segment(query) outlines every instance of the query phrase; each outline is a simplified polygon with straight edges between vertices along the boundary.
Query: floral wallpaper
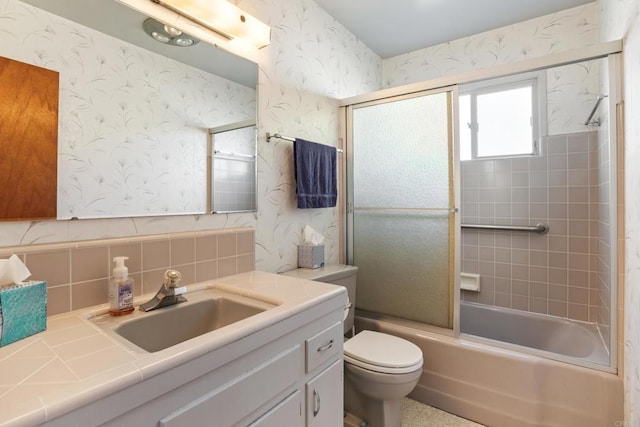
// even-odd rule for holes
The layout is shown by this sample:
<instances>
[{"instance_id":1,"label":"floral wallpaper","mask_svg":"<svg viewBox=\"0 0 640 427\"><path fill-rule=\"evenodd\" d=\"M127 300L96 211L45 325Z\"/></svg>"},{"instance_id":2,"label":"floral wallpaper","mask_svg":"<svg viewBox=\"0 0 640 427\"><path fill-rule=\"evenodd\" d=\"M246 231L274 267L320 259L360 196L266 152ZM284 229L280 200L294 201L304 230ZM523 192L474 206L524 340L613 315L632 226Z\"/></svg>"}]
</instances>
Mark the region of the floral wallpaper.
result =
<instances>
[{"instance_id":1,"label":"floral wallpaper","mask_svg":"<svg viewBox=\"0 0 640 427\"><path fill-rule=\"evenodd\" d=\"M292 1L276 0L240 0L234 3L272 27L272 44L260 52L258 170L258 210L256 240L256 254L257 268L273 271L284 271L297 267L297 246L301 241L302 228L308 224L325 236L325 263L338 263L339 246L340 214L338 208L296 210L292 157L292 142L274 139L267 143L265 137L266 132L298 137L333 146L339 146L338 99L381 89L381 59L311 0Z\"/></svg>"},{"instance_id":2,"label":"floral wallpaper","mask_svg":"<svg viewBox=\"0 0 640 427\"><path fill-rule=\"evenodd\" d=\"M384 87L392 87L485 68L500 64L510 63L525 59L543 56L595 44L597 40L597 3L589 3L585 5L489 31L401 55L384 60L383 65Z\"/></svg>"},{"instance_id":3,"label":"floral wallpaper","mask_svg":"<svg viewBox=\"0 0 640 427\"><path fill-rule=\"evenodd\" d=\"M624 342L624 364L623 368L625 403L625 416L624 425L635 426L640 425L640 209L637 202L640 191L640 172L638 168L640 161L640 122L634 118L640 114L640 57L638 53L640 49L640 0L599 0L600 36L601 41L609 41L624 38L624 62L623 66L625 110L624 148L625 152L624 178L625 182L625 213L624 217L625 233L625 269L624 306L617 309L624 309L624 328L623 332Z\"/></svg>"},{"instance_id":4,"label":"floral wallpaper","mask_svg":"<svg viewBox=\"0 0 640 427\"><path fill-rule=\"evenodd\" d=\"M206 162L207 128L254 117L256 105L255 90L177 62L14 0L5 0L0 3L2 26L0 55L54 70L60 72L58 203L58 218L83 218L204 212L206 208Z\"/></svg>"},{"instance_id":5,"label":"floral wallpaper","mask_svg":"<svg viewBox=\"0 0 640 427\"><path fill-rule=\"evenodd\" d=\"M598 60L593 60L552 68L546 71L547 101L547 125L548 135L561 135L571 133L585 132L597 129L597 125L584 125L595 104L597 97L603 93L600 89L600 66ZM597 120L606 109L602 108L597 111L592 120Z\"/></svg>"},{"instance_id":6,"label":"floral wallpaper","mask_svg":"<svg viewBox=\"0 0 640 427\"><path fill-rule=\"evenodd\" d=\"M311 0L235 0L236 4L272 27L272 44L260 50L258 56L260 72L258 90L258 213L206 215L154 216L68 221L45 221L0 223L0 246L88 239L244 226L256 226L256 268L265 271L284 271L297 266L297 246L304 224L310 224L326 237L326 262L337 262L339 250L339 212L337 208L302 210L296 209L293 183L292 146L290 142L274 139L267 144L264 134L268 132L303 138L330 145L339 145L338 99L381 89L381 59ZM12 32L5 29L5 15L16 11L16 0L0 0L0 41ZM17 7L19 14L30 16L37 13L30 6ZM44 18L39 23L40 32L34 41L50 27ZM183 138L186 144L195 136L187 129ZM90 57L75 58L79 64ZM73 185L65 186L65 191L74 191ZM197 116L187 115L197 124ZM145 140L147 148L154 142ZM129 146L122 140L123 149Z\"/></svg>"}]
</instances>

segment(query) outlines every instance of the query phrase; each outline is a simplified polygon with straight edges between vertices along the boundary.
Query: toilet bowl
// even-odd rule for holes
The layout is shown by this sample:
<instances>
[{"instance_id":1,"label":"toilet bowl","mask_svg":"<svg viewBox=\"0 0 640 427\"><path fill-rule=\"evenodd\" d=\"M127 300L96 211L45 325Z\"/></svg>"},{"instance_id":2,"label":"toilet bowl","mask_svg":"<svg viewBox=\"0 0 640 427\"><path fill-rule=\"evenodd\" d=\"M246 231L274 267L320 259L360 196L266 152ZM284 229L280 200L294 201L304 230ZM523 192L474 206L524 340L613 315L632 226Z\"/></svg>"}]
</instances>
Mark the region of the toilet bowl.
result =
<instances>
[{"instance_id":1,"label":"toilet bowl","mask_svg":"<svg viewBox=\"0 0 640 427\"><path fill-rule=\"evenodd\" d=\"M369 427L401 427L401 399L410 393L418 382L422 371L423 356L419 347L404 339L387 334L365 330L344 341L344 367L345 371L344 404L346 411L366 421ZM330 265L317 269L299 269L284 273L291 276L345 286L351 302L355 301L357 267L341 265ZM351 331L354 323L354 306L348 306L345 315L344 330L345 334Z\"/></svg>"}]
</instances>

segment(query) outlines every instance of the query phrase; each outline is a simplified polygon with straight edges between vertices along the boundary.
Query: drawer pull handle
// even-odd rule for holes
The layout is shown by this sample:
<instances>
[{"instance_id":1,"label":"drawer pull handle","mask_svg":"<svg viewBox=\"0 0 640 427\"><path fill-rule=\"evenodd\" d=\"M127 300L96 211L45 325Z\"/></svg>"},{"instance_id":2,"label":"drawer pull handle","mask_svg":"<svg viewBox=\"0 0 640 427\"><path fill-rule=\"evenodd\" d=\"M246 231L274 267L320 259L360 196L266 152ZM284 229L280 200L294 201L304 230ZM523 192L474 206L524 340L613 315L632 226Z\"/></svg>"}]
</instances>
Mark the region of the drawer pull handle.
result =
<instances>
[{"instance_id":1,"label":"drawer pull handle","mask_svg":"<svg viewBox=\"0 0 640 427\"><path fill-rule=\"evenodd\" d=\"M321 352L325 351L329 349L333 346L333 338L330 342L322 346L317 349L317 352Z\"/></svg>"},{"instance_id":2,"label":"drawer pull handle","mask_svg":"<svg viewBox=\"0 0 640 427\"><path fill-rule=\"evenodd\" d=\"M320 396L316 389L314 389L313 393L314 407L313 412L313 416L316 417L320 411L320 407L321 403Z\"/></svg>"}]
</instances>

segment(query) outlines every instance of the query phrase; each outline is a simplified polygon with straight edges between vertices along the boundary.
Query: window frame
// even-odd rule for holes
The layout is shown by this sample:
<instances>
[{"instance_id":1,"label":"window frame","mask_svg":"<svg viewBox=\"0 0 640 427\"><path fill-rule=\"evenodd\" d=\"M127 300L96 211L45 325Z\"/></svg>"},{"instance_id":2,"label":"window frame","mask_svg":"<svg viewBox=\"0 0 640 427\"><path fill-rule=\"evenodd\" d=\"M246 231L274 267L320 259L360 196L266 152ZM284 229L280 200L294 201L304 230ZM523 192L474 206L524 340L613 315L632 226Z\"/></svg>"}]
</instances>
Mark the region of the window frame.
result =
<instances>
[{"instance_id":1,"label":"window frame","mask_svg":"<svg viewBox=\"0 0 640 427\"><path fill-rule=\"evenodd\" d=\"M546 72L542 70L466 84L459 86L459 97L470 95L470 111L471 123L468 123L471 135L471 158L460 161L487 160L520 157L532 157L542 155L540 141L547 133L547 109ZM477 108L477 95L493 93L525 87L532 87L532 153L528 153L482 156L478 156L478 131Z\"/></svg>"}]
</instances>

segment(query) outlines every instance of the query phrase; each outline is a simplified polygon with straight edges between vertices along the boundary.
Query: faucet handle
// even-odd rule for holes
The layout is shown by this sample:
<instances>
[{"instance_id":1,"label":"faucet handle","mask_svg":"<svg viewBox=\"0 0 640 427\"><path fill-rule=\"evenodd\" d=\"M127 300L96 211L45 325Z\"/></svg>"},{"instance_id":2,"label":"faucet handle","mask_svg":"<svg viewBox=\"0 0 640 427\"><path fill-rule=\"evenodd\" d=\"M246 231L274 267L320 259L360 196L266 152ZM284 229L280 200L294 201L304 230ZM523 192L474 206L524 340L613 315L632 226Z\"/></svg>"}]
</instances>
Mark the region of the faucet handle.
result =
<instances>
[{"instance_id":1,"label":"faucet handle","mask_svg":"<svg viewBox=\"0 0 640 427\"><path fill-rule=\"evenodd\" d=\"M175 288L178 282L181 280L182 276L180 272L176 270L170 270L166 270L166 271L164 275L165 282L165 286L168 288Z\"/></svg>"}]
</instances>

